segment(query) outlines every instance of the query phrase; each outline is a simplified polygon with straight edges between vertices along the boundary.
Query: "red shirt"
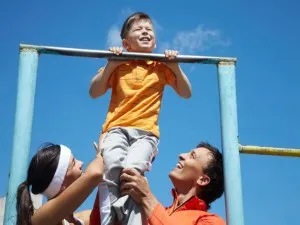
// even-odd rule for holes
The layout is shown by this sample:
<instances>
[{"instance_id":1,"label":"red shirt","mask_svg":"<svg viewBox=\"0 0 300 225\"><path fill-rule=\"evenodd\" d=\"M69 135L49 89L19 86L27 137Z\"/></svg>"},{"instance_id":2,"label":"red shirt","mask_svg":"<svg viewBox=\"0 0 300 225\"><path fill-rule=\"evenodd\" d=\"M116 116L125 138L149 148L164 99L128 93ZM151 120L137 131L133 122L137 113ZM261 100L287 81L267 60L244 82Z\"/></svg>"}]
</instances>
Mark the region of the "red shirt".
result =
<instances>
[{"instance_id":1,"label":"red shirt","mask_svg":"<svg viewBox=\"0 0 300 225\"><path fill-rule=\"evenodd\" d=\"M183 225L225 225L224 220L218 216L214 214L207 212L207 207L206 203L202 200L195 196L192 197L183 204L178 207L178 196L175 190L172 190L173 195L174 199L172 206L164 208L159 202L155 207L148 220L149 225L176 225L174 224Z\"/></svg>"},{"instance_id":2,"label":"red shirt","mask_svg":"<svg viewBox=\"0 0 300 225\"><path fill-rule=\"evenodd\" d=\"M148 224L151 225L177 225L175 224L182 225L225 225L224 220L218 216L214 214L207 212L207 207L206 203L202 200L195 196L186 201L185 203L177 207L178 203L178 197L176 191L172 190L173 195L174 199L172 206L165 208L159 203L156 206L148 219ZM98 197L98 193L93 208L90 218L90 225L100 225L99 205Z\"/></svg>"}]
</instances>

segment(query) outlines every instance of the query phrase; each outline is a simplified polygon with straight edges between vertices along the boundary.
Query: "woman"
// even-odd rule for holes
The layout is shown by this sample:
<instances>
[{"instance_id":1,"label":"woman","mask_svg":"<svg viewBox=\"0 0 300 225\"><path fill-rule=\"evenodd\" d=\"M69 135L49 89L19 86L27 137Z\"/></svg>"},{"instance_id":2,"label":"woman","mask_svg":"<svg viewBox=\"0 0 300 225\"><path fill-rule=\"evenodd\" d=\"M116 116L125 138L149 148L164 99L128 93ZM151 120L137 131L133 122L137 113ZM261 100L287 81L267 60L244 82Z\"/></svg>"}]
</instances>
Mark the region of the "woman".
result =
<instances>
[{"instance_id":1,"label":"woman","mask_svg":"<svg viewBox=\"0 0 300 225\"><path fill-rule=\"evenodd\" d=\"M17 195L17 225L55 225L59 224L64 225L88 225L89 216L82 213L80 218L73 217L73 212L80 206L93 190L102 180L103 172L103 160L98 151L96 157L87 167L84 173L82 171L82 162L74 158L69 148L63 145L59 145L47 143L36 154L32 159L27 172L27 179L19 185ZM47 202L35 211L31 200L30 191L34 194L42 194L49 198Z\"/></svg>"}]
</instances>

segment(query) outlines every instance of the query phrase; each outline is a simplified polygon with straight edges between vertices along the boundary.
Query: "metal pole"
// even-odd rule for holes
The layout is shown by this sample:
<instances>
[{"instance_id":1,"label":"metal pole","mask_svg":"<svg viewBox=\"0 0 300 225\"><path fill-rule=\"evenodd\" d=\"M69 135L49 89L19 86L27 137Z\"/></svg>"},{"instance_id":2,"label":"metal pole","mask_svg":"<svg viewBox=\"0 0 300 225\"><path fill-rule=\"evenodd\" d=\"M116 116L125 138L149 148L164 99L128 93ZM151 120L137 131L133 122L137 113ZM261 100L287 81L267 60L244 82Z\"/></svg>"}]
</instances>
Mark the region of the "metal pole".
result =
<instances>
[{"instance_id":1,"label":"metal pole","mask_svg":"<svg viewBox=\"0 0 300 225\"><path fill-rule=\"evenodd\" d=\"M6 199L4 221L4 225L16 225L16 197L18 185L25 180L27 170L30 146L33 115L34 107L34 98L35 94L38 59L38 51L34 49L29 49L23 48L20 52L18 86L14 133L13 143L12 160L11 164L8 191Z\"/></svg>"},{"instance_id":2,"label":"metal pole","mask_svg":"<svg viewBox=\"0 0 300 225\"><path fill-rule=\"evenodd\" d=\"M49 46L45 46L31 45L21 44L19 48L29 48L37 50L41 54L49 54L71 56L87 57L98 58L106 58L120 60L149 60L164 61L173 62L192 63L215 64L221 62L235 62L237 58L225 57L204 56L190 55L179 55L174 59L170 60L166 58L164 54L145 53L135 52L124 52L120 55L116 55L109 51L102 50L86 49L70 48Z\"/></svg>"},{"instance_id":3,"label":"metal pole","mask_svg":"<svg viewBox=\"0 0 300 225\"><path fill-rule=\"evenodd\" d=\"M241 180L240 161L239 153L238 132L237 110L236 95L235 72L235 67L234 63L222 62L218 64L219 95L220 103L221 124L222 142L224 165L225 187L225 191L226 217L228 225L243 225L244 223L243 209L242 190Z\"/></svg>"},{"instance_id":4,"label":"metal pole","mask_svg":"<svg viewBox=\"0 0 300 225\"><path fill-rule=\"evenodd\" d=\"M296 157L300 157L300 149L284 148L265 147L257 146L253 146L247 145L245 146L241 145L239 146L240 150L240 153L251 154L268 155L279 156Z\"/></svg>"}]
</instances>

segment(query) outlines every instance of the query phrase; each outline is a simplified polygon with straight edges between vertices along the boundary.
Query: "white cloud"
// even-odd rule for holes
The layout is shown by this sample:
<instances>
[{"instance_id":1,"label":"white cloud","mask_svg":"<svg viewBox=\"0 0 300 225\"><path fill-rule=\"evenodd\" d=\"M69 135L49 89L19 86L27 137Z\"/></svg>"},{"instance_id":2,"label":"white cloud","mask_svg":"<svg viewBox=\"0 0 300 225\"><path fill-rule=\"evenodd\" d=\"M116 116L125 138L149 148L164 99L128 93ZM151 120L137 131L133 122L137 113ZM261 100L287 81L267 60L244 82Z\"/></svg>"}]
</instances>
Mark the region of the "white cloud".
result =
<instances>
[{"instance_id":1,"label":"white cloud","mask_svg":"<svg viewBox=\"0 0 300 225\"><path fill-rule=\"evenodd\" d=\"M231 44L229 40L224 40L221 35L220 31L216 29L208 29L203 27L203 25L199 25L199 26L192 30L188 31L181 31L177 33L172 41L163 43L160 48L163 52L166 49L175 49L179 51L181 53L191 53L196 54L196 52L207 50L213 47L219 46L220 47L226 47L230 45Z\"/></svg>"},{"instance_id":2,"label":"white cloud","mask_svg":"<svg viewBox=\"0 0 300 225\"><path fill-rule=\"evenodd\" d=\"M120 29L115 25L114 25L108 30L107 41L107 47L120 46L122 45L120 35Z\"/></svg>"},{"instance_id":3,"label":"white cloud","mask_svg":"<svg viewBox=\"0 0 300 225\"><path fill-rule=\"evenodd\" d=\"M130 8L129 7L121 9L121 17L122 21L120 21L117 23L116 22L113 26L112 25L108 31L106 45L107 43L107 47L120 46L122 46L121 38L120 37L120 33L121 29L117 24L119 24L119 22L123 23L127 17L134 13L134 11Z\"/></svg>"}]
</instances>

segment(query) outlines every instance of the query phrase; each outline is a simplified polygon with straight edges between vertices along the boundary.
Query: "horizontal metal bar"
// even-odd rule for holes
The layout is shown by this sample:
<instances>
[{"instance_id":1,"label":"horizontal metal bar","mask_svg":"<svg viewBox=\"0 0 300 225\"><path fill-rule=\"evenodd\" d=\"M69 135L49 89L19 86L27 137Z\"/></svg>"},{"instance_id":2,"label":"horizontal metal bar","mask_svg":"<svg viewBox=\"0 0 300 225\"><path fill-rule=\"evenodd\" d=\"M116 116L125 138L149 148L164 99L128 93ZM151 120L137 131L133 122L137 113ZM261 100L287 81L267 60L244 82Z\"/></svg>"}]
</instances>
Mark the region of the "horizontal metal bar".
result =
<instances>
[{"instance_id":1,"label":"horizontal metal bar","mask_svg":"<svg viewBox=\"0 0 300 225\"><path fill-rule=\"evenodd\" d=\"M99 58L105 58L121 60L147 60L166 61L173 62L192 63L213 64L217 64L222 62L235 63L237 59L236 58L224 57L203 56L187 55L179 55L174 59L170 60L166 58L164 54L143 53L133 52L124 52L120 55L116 55L109 51L103 50L82 49L74 48L57 47L49 46L42 46L34 45L20 44L20 51L33 50L37 50L41 54L50 54L72 56L86 57Z\"/></svg>"},{"instance_id":2,"label":"horizontal metal bar","mask_svg":"<svg viewBox=\"0 0 300 225\"><path fill-rule=\"evenodd\" d=\"M240 153L251 154L267 155L280 156L299 157L300 157L300 149L282 148L267 147L253 146L248 145L246 146L240 145L239 150L240 148Z\"/></svg>"}]
</instances>

